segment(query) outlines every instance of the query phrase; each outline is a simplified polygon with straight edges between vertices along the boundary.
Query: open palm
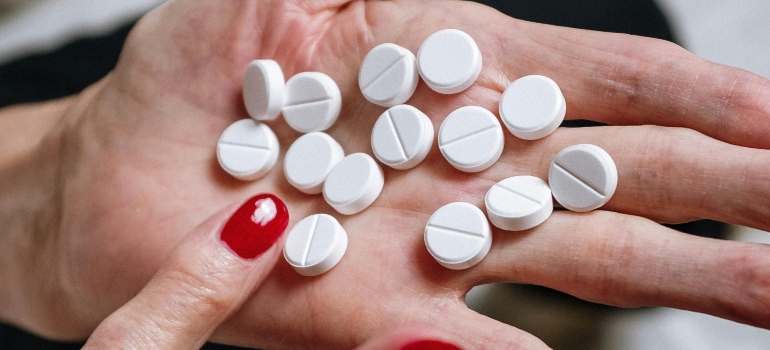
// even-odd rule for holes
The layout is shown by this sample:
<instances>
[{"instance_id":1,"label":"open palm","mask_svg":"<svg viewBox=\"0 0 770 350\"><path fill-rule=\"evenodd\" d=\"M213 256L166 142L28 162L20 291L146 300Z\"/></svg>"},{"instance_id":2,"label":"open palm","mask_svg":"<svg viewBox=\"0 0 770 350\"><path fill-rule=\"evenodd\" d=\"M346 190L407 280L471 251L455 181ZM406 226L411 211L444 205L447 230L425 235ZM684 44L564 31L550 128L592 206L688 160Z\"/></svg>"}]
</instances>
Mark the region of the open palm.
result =
<instances>
[{"instance_id":1,"label":"open palm","mask_svg":"<svg viewBox=\"0 0 770 350\"><path fill-rule=\"evenodd\" d=\"M770 328L770 250L763 246L711 240L679 234L656 223L707 218L770 229L770 152L761 149L770 147L770 82L749 73L705 62L669 43L629 36L574 30L518 21L475 3L447 1L179 1L168 3L145 17L132 31L115 72L85 92L67 120L63 156L60 224L49 243L56 261L55 282L67 302L50 305L59 338L84 339L97 324L140 290L187 231L216 211L261 192L274 193L285 201L292 217L290 225L313 213L329 213L338 218L350 237L347 253L336 268L316 278L301 277L282 260L252 298L213 336L216 341L263 347L350 347L387 330L410 324L429 324L453 335L467 348L546 347L532 336L467 310L462 298L472 286L497 280L546 285L589 300L620 306L663 305L708 313L759 326ZM475 38L485 60L481 75L472 87L457 95L439 95L421 82L409 103L428 114L437 130L443 118L456 108L475 104L496 112L500 94L511 81L528 74L544 74L559 83L567 100L567 119L589 119L617 126L560 130L540 141L522 141L507 133L504 154L492 168L477 174L460 173L446 162L435 145L424 162L408 172L384 168L386 184L379 198L365 212L349 217L334 213L320 195L308 196L291 187L283 176L281 160L269 174L255 182L240 182L218 168L214 149L219 135L230 123L247 117L240 92L246 66L252 59L267 58L278 61L287 77L303 71L322 71L338 82L344 99L341 116L329 132L348 153L370 152L371 128L384 109L367 102L358 90L357 73L364 56L376 45L390 41L416 52L421 42L437 29L459 28ZM551 158L565 146L589 142L608 150L618 165L620 185L604 211L580 214L558 211L539 228L519 233L494 231L491 253L479 265L464 271L448 271L432 259L423 244L423 228L429 216L442 205L459 200L482 206L485 193L497 181L522 173L545 178ZM280 139L282 154L299 135L280 120L269 123Z\"/></svg>"}]
</instances>

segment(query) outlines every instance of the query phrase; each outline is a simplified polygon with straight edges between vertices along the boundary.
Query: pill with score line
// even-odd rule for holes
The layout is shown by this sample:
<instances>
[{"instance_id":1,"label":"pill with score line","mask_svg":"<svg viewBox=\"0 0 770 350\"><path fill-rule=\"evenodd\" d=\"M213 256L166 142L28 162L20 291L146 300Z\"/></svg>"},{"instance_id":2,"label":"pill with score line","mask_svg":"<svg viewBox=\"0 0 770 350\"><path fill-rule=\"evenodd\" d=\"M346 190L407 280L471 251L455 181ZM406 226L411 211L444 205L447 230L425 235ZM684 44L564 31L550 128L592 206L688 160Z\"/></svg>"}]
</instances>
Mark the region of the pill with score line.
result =
<instances>
[{"instance_id":1,"label":"pill with score line","mask_svg":"<svg viewBox=\"0 0 770 350\"><path fill-rule=\"evenodd\" d=\"M456 110L446 117L439 130L438 144L441 152L450 164L459 170L467 172L477 172L482 171L490 167L498 160L502 153L504 145L504 136L499 120L489 111L479 106L466 106Z\"/></svg>"},{"instance_id":2,"label":"pill with score line","mask_svg":"<svg viewBox=\"0 0 770 350\"><path fill-rule=\"evenodd\" d=\"M250 119L242 119L232 124L222 133L217 145L217 158L221 168L234 177L243 180L254 180L264 175L272 168L276 161L279 153L279 144L276 136L266 124Z\"/></svg>"},{"instance_id":3,"label":"pill with score line","mask_svg":"<svg viewBox=\"0 0 770 350\"><path fill-rule=\"evenodd\" d=\"M386 43L377 46L369 52L362 62L359 74L359 86L365 98L372 103L385 107L390 107L404 103L414 94L418 81L418 75L415 55L407 49L392 43Z\"/></svg>"},{"instance_id":4,"label":"pill with score line","mask_svg":"<svg viewBox=\"0 0 770 350\"><path fill-rule=\"evenodd\" d=\"M430 88L439 93L446 94L453 94L461 92L471 86L479 76L482 66L482 55L477 45L471 36L464 32L456 29L445 29L430 35L422 44L417 55L417 61L419 74Z\"/></svg>"},{"instance_id":5,"label":"pill with score line","mask_svg":"<svg viewBox=\"0 0 770 350\"><path fill-rule=\"evenodd\" d=\"M272 60L254 60L248 65L244 79L243 86L243 97L245 106L248 113L256 121L273 120L280 114L284 101L284 92L285 82L282 70L278 63Z\"/></svg>"},{"instance_id":6,"label":"pill with score line","mask_svg":"<svg viewBox=\"0 0 770 350\"><path fill-rule=\"evenodd\" d=\"M616 166L611 156L604 150L596 145L586 144L569 146L557 154L552 162L549 170L548 181L555 199L565 208L577 212L587 212L598 208L607 203L614 194L618 184L618 174Z\"/></svg>"},{"instance_id":7,"label":"pill with score line","mask_svg":"<svg viewBox=\"0 0 770 350\"><path fill-rule=\"evenodd\" d=\"M390 108L381 115L376 122L372 132L371 145L375 157L383 163L395 169L404 170L414 167L424 160L430 150L434 137L433 125L428 117L415 107L407 105L399 105Z\"/></svg>"},{"instance_id":8,"label":"pill with score line","mask_svg":"<svg viewBox=\"0 0 770 350\"><path fill-rule=\"evenodd\" d=\"M477 264L487 255L492 243L491 229L489 223L481 210L472 204L461 202L454 202L441 207L430 217L424 231L424 241L429 252L439 264L447 268L457 270L469 268Z\"/></svg>"},{"instance_id":9,"label":"pill with score line","mask_svg":"<svg viewBox=\"0 0 770 350\"><path fill-rule=\"evenodd\" d=\"M335 218L326 214L317 214L306 217L292 228L287 236L283 251L285 260L300 274L306 276L315 276L325 273L337 265L345 253L348 243L347 233Z\"/></svg>"},{"instance_id":10,"label":"pill with score line","mask_svg":"<svg viewBox=\"0 0 770 350\"><path fill-rule=\"evenodd\" d=\"M325 130L332 126L338 117L341 109L341 94L339 88L332 78L321 72L302 72L290 78L285 87L285 102L282 111L284 118L291 128L299 132L306 133Z\"/></svg>"},{"instance_id":11,"label":"pill with score line","mask_svg":"<svg viewBox=\"0 0 770 350\"><path fill-rule=\"evenodd\" d=\"M498 228L509 231L520 231L530 229L543 223L551 214L553 210L552 193L547 183L541 179L533 176L516 176L502 180L490 188L485 197L485 203L488 217L491 223Z\"/></svg>"}]
</instances>

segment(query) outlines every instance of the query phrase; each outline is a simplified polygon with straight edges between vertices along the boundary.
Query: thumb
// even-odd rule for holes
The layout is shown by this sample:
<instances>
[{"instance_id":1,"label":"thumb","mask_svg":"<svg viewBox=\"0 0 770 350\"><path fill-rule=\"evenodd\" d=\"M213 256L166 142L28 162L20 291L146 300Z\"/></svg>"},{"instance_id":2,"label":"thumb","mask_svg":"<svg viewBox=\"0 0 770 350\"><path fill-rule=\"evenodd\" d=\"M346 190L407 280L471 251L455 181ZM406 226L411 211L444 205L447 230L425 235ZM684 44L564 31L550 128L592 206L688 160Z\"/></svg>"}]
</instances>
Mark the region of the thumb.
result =
<instances>
[{"instance_id":1,"label":"thumb","mask_svg":"<svg viewBox=\"0 0 770 350\"><path fill-rule=\"evenodd\" d=\"M84 348L128 348L197 349L206 341L214 330L241 305L270 272L281 253L281 244L276 244L281 238L289 221L288 212L283 202L273 195L262 194L249 199L224 222L229 212L223 211L208 219L185 238L175 249L164 265L136 297L105 319L94 331Z\"/></svg>"}]
</instances>

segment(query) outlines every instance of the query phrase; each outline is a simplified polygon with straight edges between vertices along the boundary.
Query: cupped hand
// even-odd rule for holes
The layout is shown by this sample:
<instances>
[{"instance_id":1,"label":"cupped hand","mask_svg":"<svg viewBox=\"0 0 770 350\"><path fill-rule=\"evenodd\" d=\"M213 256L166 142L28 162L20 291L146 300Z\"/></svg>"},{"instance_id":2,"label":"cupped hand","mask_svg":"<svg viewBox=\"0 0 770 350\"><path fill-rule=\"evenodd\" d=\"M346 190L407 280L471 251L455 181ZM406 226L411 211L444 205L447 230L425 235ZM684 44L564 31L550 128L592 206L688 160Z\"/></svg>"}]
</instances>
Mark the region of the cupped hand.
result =
<instances>
[{"instance_id":1,"label":"cupped hand","mask_svg":"<svg viewBox=\"0 0 770 350\"><path fill-rule=\"evenodd\" d=\"M99 322L139 292L186 233L214 213L257 192L273 193L286 201L294 224L310 213L332 213L349 233L349 247L342 261L328 273L314 278L301 277L282 259L248 301L214 333L214 341L269 348L349 348L389 330L410 325L430 325L453 337L449 339L468 348L546 348L533 336L470 311L463 303L465 293L475 285L496 280L544 285L588 300L625 307L661 305L703 312L766 328L770 327L770 250L765 246L712 240L679 234L656 223L708 218L770 230L770 86L770 82L747 72L706 62L669 43L625 35L593 32L522 22L475 3L448 1L173 1L144 16L131 33L115 71L80 95L62 124L60 191L51 207L55 218L42 252L51 252L50 277L40 282L63 298L43 301L37 331L59 339L85 339ZM241 95L242 78L250 60L268 58L278 61L287 77L302 71L323 71L337 82L344 98L341 116L329 132L348 153L370 152L370 130L384 109L367 102L358 90L357 73L364 55L376 45L390 41L416 52L424 38L444 28L459 28L474 37L483 54L482 74L472 87L457 95L436 94L421 82L409 102L431 117L436 131L444 117L458 107L477 104L496 113L500 94L511 81L531 73L549 76L559 84L567 100L567 119L591 119L611 126L560 130L539 141L522 141L506 133L504 156L491 168L478 174L459 173L446 162L435 145L424 162L410 171L397 171L384 167L386 184L378 200L362 213L351 216L336 215L320 196L307 196L292 188L283 177L281 160L268 175L252 183L229 178L217 165L215 147L219 135L232 122L247 117ZM604 209L584 214L557 211L541 226L521 233L494 231L491 253L478 266L462 271L447 270L433 260L423 245L423 228L430 215L443 204L462 200L483 207L484 194L495 182L514 175L546 176L550 161L564 146L590 142L608 151L618 165L619 189ZM281 119L269 123L280 139L282 154L298 135Z\"/></svg>"}]
</instances>

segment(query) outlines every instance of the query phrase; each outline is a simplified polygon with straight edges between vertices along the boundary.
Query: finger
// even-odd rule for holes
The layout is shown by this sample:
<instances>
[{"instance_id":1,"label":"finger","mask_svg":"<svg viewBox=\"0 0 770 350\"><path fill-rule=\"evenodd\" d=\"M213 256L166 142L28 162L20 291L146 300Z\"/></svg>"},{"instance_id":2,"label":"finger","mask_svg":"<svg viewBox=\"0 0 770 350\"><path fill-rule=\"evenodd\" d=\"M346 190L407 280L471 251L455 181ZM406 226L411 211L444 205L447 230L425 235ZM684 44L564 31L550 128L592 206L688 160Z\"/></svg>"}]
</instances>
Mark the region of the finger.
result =
<instances>
[{"instance_id":1,"label":"finger","mask_svg":"<svg viewBox=\"0 0 770 350\"><path fill-rule=\"evenodd\" d=\"M555 213L542 225L532 230L519 233L496 231L493 239L495 243L487 257L473 270L468 271L472 284L494 281L507 281L541 285L560 290L586 300L623 307L665 306L705 313L765 328L770 326L770 246L715 240L680 233L642 218L609 212L597 211L581 214L561 211Z\"/></svg>"},{"instance_id":2,"label":"finger","mask_svg":"<svg viewBox=\"0 0 770 350\"><path fill-rule=\"evenodd\" d=\"M438 332L429 328L421 328L415 327L411 328L400 329L375 338L356 348L356 350L460 350L460 348L440 336Z\"/></svg>"},{"instance_id":3,"label":"finger","mask_svg":"<svg viewBox=\"0 0 770 350\"><path fill-rule=\"evenodd\" d=\"M138 295L103 321L89 338L85 348L129 348L192 349L199 348L217 327L244 302L251 292L269 273L281 252L281 244L277 244L288 222L288 213L284 204L277 197L270 195L259 195L248 200L227 219L228 211L223 211L210 218L189 235L174 251L166 263Z\"/></svg>"},{"instance_id":4,"label":"finger","mask_svg":"<svg viewBox=\"0 0 770 350\"><path fill-rule=\"evenodd\" d=\"M551 349L536 337L526 332L487 317L467 308L464 303L458 302L451 309L441 313L434 313L437 319L433 325L439 331L457 337L458 345L465 349L513 349L534 350Z\"/></svg>"},{"instance_id":5,"label":"finger","mask_svg":"<svg viewBox=\"0 0 770 350\"><path fill-rule=\"evenodd\" d=\"M770 155L766 151L735 146L724 143L687 129L648 126L620 127L608 127L561 129L549 137L535 142L508 137L499 166L482 175L492 181L498 181L516 174L533 174L546 180L551 161L558 152L568 146L581 143L593 143L608 151L617 165L618 173L618 188L604 209L647 217L660 222L676 223L702 219L710 219L744 225L761 229L770 229L770 194Z\"/></svg>"}]
</instances>

